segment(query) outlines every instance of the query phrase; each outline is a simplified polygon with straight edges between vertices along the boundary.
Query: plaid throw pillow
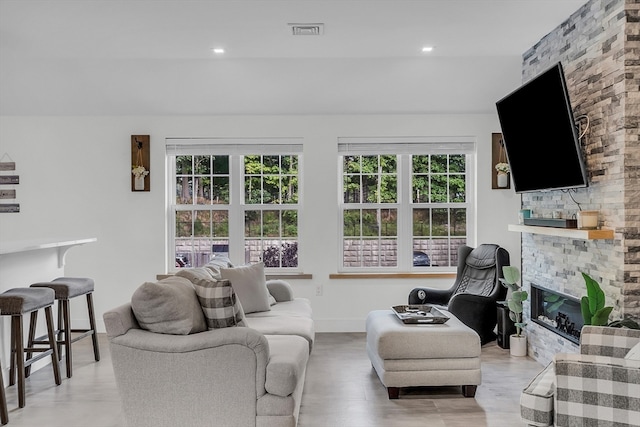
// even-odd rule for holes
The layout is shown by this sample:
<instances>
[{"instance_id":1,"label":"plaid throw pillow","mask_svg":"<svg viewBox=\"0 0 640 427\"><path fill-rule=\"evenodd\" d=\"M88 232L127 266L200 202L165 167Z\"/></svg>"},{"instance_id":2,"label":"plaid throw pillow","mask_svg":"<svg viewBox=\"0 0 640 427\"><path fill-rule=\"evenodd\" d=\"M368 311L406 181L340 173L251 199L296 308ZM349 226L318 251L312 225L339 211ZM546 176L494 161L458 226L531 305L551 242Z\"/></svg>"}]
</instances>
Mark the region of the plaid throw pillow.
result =
<instances>
[{"instance_id":1,"label":"plaid throw pillow","mask_svg":"<svg viewBox=\"0 0 640 427\"><path fill-rule=\"evenodd\" d=\"M237 326L246 326L244 319L244 312L240 303L229 281L228 280L198 279L193 278L192 281L202 309L206 318L209 329L214 329Z\"/></svg>"}]
</instances>

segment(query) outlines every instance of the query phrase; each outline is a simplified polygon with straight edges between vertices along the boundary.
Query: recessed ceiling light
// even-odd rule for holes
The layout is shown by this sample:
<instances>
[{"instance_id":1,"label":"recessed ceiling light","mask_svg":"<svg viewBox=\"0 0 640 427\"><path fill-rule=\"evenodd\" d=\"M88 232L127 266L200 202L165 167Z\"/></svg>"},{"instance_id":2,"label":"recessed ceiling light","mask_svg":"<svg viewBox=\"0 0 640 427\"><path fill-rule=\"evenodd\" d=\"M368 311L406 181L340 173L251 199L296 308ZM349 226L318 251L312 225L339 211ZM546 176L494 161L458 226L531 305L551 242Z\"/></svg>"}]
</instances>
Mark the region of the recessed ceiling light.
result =
<instances>
[{"instance_id":1,"label":"recessed ceiling light","mask_svg":"<svg viewBox=\"0 0 640 427\"><path fill-rule=\"evenodd\" d=\"M425 46L422 48L422 52L430 52L434 49L433 46Z\"/></svg>"},{"instance_id":2,"label":"recessed ceiling light","mask_svg":"<svg viewBox=\"0 0 640 427\"><path fill-rule=\"evenodd\" d=\"M214 48L212 49L213 53L218 54L222 54L226 51L222 48Z\"/></svg>"}]
</instances>

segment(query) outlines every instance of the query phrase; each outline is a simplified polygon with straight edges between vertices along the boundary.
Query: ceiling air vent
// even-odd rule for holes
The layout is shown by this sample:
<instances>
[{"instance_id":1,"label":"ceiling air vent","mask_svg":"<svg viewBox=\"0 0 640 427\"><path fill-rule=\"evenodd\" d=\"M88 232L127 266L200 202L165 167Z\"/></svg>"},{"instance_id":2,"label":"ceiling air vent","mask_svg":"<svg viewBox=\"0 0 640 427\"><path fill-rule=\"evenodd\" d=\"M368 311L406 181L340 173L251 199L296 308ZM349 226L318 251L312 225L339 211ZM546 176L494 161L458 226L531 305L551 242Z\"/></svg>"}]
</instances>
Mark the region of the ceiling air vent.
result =
<instances>
[{"instance_id":1,"label":"ceiling air vent","mask_svg":"<svg viewBox=\"0 0 640 427\"><path fill-rule=\"evenodd\" d=\"M290 23L288 24L292 31L292 35L296 36L301 35L312 35L316 36L319 35L323 35L324 31L324 24L320 23L301 24L295 23Z\"/></svg>"}]
</instances>

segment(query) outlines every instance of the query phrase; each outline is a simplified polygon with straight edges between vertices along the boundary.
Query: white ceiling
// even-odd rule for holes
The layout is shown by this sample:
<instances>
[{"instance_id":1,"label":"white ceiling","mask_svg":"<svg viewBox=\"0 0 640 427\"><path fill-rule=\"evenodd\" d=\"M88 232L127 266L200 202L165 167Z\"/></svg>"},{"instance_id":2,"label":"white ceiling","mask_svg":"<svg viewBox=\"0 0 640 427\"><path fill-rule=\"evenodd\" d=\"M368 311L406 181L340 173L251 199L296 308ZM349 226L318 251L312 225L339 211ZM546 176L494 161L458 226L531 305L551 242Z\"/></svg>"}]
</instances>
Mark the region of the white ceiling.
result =
<instances>
[{"instance_id":1,"label":"white ceiling","mask_svg":"<svg viewBox=\"0 0 640 427\"><path fill-rule=\"evenodd\" d=\"M519 86L522 54L584 4L583 0L0 0L0 115L325 114L493 113L495 101ZM324 23L324 36L292 36L288 23ZM212 47L225 47L226 53L220 57L211 53ZM436 46L430 55L420 52L423 45Z\"/></svg>"}]
</instances>

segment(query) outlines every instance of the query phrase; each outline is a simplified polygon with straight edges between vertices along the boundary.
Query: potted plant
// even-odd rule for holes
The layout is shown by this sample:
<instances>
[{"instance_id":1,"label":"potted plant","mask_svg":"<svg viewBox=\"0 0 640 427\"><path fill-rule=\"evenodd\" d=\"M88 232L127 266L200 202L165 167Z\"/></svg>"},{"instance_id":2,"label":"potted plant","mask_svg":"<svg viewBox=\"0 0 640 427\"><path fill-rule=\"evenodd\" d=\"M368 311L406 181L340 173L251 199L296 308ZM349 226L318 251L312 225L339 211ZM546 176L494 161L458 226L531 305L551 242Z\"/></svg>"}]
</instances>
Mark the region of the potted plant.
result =
<instances>
[{"instance_id":1,"label":"potted plant","mask_svg":"<svg viewBox=\"0 0 640 427\"><path fill-rule=\"evenodd\" d=\"M140 191L145 189L145 185L144 182L145 176L149 174L145 167L141 165L133 165L132 168L132 173L134 176L134 189Z\"/></svg>"},{"instance_id":2,"label":"potted plant","mask_svg":"<svg viewBox=\"0 0 640 427\"><path fill-rule=\"evenodd\" d=\"M503 274L504 278L500 278L500 282L509 290L506 301L499 302L509 309L509 315L516 328L516 334L510 335L510 353L514 356L526 356L527 350L527 343L526 336L521 332L526 325L523 321L523 302L527 300L528 296L527 291L522 289L518 282L520 278L520 273L518 268L513 266L503 266Z\"/></svg>"},{"instance_id":3,"label":"potted plant","mask_svg":"<svg viewBox=\"0 0 640 427\"><path fill-rule=\"evenodd\" d=\"M508 175L510 171L509 164L504 162L498 162L495 166L497 173L497 186L503 188L508 186Z\"/></svg>"},{"instance_id":4,"label":"potted plant","mask_svg":"<svg viewBox=\"0 0 640 427\"><path fill-rule=\"evenodd\" d=\"M613 307L609 306L605 307L605 295L598 283L586 273L582 273L587 289L587 296L583 296L581 299L581 310L585 326L586 325L603 326L607 326L609 321L609 317Z\"/></svg>"}]
</instances>

